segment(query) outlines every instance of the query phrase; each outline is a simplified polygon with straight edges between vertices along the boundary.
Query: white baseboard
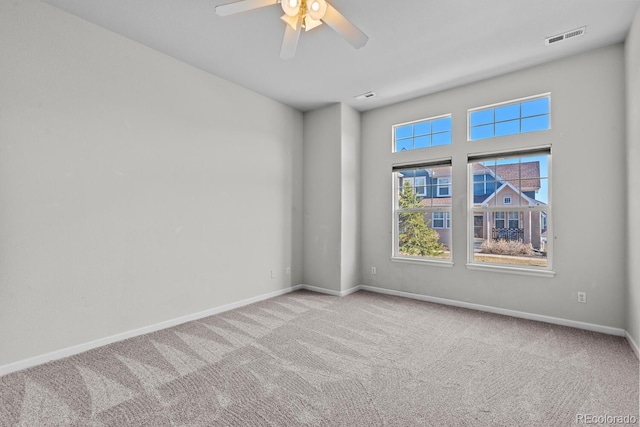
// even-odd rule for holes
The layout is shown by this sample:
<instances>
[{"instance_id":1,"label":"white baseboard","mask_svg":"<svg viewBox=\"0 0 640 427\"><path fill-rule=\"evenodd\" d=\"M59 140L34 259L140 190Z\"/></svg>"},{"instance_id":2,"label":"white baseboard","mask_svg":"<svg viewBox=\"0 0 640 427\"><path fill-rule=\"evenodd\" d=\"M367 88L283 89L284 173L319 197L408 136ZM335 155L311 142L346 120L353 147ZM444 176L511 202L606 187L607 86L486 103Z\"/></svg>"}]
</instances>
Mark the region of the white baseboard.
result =
<instances>
[{"instance_id":1,"label":"white baseboard","mask_svg":"<svg viewBox=\"0 0 640 427\"><path fill-rule=\"evenodd\" d=\"M151 325L81 344L58 350L23 360L0 366L0 376L52 361L71 356L99 347L130 338L164 329L191 321L196 320L230 310L289 293L304 288L300 285L294 286L221 306Z\"/></svg>"},{"instance_id":2,"label":"white baseboard","mask_svg":"<svg viewBox=\"0 0 640 427\"><path fill-rule=\"evenodd\" d=\"M84 352L102 346L137 336L153 332L234 309L302 289L335 296L342 297L361 290L402 297L504 315L583 329L613 335L626 337L636 355L640 359L640 349L628 332L622 329L523 312L435 297L363 285L356 286L342 291L331 290L314 286L302 284L239 301L155 324L92 341L30 358L5 365L0 366L0 376Z\"/></svg>"},{"instance_id":3,"label":"white baseboard","mask_svg":"<svg viewBox=\"0 0 640 427\"><path fill-rule=\"evenodd\" d=\"M638 343L635 342L631 335L630 335L627 330L626 334L626 338L634 352L637 358L640 359L640 346L639 348Z\"/></svg>"},{"instance_id":4,"label":"white baseboard","mask_svg":"<svg viewBox=\"0 0 640 427\"><path fill-rule=\"evenodd\" d=\"M572 327L617 336L628 336L627 332L623 329L582 322L559 318L513 310L499 308L460 301L434 297L376 287L361 285L360 289L373 292L415 299L419 300L481 311L548 323L559 325Z\"/></svg>"},{"instance_id":5,"label":"white baseboard","mask_svg":"<svg viewBox=\"0 0 640 427\"><path fill-rule=\"evenodd\" d=\"M361 286L355 286L349 289L341 291L332 290L318 287L304 284L303 285L299 285L301 289L305 289L311 291L319 293L327 294L329 295L342 297L358 291L361 289Z\"/></svg>"}]
</instances>

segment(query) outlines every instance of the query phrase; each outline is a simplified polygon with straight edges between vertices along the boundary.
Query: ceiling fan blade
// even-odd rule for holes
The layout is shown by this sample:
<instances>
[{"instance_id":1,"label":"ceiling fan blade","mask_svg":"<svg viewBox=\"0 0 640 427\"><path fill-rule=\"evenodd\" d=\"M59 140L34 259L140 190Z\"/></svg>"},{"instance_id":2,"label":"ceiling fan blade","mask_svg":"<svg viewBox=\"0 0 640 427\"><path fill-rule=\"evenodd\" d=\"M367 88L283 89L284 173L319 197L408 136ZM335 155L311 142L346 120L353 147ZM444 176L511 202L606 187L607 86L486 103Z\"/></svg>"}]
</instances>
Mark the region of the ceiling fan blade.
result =
<instances>
[{"instance_id":1,"label":"ceiling fan blade","mask_svg":"<svg viewBox=\"0 0 640 427\"><path fill-rule=\"evenodd\" d=\"M236 2L219 5L215 7L215 12L220 16L226 16L230 15L244 12L259 8L277 4L279 0L242 0Z\"/></svg>"},{"instance_id":2,"label":"ceiling fan blade","mask_svg":"<svg viewBox=\"0 0 640 427\"><path fill-rule=\"evenodd\" d=\"M356 49L363 47L368 42L368 36L365 34L349 21L333 7L329 4L327 4L326 12L322 20L323 21L352 45Z\"/></svg>"},{"instance_id":3,"label":"ceiling fan blade","mask_svg":"<svg viewBox=\"0 0 640 427\"><path fill-rule=\"evenodd\" d=\"M301 21L302 17L298 17L298 22L295 31L290 25L286 25L285 32L281 48L280 57L283 59L289 59L294 57L302 28Z\"/></svg>"}]
</instances>

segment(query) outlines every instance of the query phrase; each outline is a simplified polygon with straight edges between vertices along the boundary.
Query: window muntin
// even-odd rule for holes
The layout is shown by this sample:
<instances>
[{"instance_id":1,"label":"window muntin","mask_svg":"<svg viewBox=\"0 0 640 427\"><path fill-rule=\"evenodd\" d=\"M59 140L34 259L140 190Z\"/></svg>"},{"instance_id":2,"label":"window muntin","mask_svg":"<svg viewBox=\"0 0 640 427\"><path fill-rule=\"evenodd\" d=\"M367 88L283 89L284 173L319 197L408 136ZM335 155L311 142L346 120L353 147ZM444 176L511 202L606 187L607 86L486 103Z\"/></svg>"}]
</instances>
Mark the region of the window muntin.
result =
<instances>
[{"instance_id":1,"label":"window muntin","mask_svg":"<svg viewBox=\"0 0 640 427\"><path fill-rule=\"evenodd\" d=\"M451 144L452 138L451 134L452 130L452 120L451 115L446 115L408 123L393 126L393 136L394 142L393 151L397 152Z\"/></svg>"},{"instance_id":2,"label":"window muntin","mask_svg":"<svg viewBox=\"0 0 640 427\"><path fill-rule=\"evenodd\" d=\"M469 110L468 115L468 139L472 141L502 136L546 130L550 128L550 95L544 95L481 108Z\"/></svg>"},{"instance_id":3,"label":"window muntin","mask_svg":"<svg viewBox=\"0 0 640 427\"><path fill-rule=\"evenodd\" d=\"M443 195L439 191L441 179L446 179L446 187L450 189L451 183L451 163L423 166L409 166L397 167L393 169L394 185L394 245L393 256L397 258L405 258L423 260L451 260L451 194ZM417 194L415 182L417 177L424 178L425 185L424 195Z\"/></svg>"},{"instance_id":4,"label":"window muntin","mask_svg":"<svg viewBox=\"0 0 640 427\"><path fill-rule=\"evenodd\" d=\"M550 220L549 186L549 151L546 149L540 152L522 155L485 157L469 161L469 187L472 192L469 198L470 213L469 262L473 264L492 265L506 265L514 268L550 270L549 247L547 237Z\"/></svg>"}]
</instances>

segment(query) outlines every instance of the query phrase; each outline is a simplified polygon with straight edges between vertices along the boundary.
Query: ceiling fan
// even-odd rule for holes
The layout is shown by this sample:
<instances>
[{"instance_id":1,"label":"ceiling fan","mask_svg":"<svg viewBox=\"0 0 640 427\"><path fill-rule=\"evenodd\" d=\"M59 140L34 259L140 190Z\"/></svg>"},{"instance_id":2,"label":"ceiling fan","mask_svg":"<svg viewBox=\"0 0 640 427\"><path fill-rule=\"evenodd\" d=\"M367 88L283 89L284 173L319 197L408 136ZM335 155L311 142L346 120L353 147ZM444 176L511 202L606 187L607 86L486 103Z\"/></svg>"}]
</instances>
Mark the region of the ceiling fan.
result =
<instances>
[{"instance_id":1,"label":"ceiling fan","mask_svg":"<svg viewBox=\"0 0 640 427\"><path fill-rule=\"evenodd\" d=\"M368 36L349 21L325 0L243 0L216 6L215 11L219 16L226 16L281 3L284 14L281 18L287 23L279 57L285 59L294 57L302 27L307 31L319 26L324 22L357 49L362 47L368 42Z\"/></svg>"}]
</instances>

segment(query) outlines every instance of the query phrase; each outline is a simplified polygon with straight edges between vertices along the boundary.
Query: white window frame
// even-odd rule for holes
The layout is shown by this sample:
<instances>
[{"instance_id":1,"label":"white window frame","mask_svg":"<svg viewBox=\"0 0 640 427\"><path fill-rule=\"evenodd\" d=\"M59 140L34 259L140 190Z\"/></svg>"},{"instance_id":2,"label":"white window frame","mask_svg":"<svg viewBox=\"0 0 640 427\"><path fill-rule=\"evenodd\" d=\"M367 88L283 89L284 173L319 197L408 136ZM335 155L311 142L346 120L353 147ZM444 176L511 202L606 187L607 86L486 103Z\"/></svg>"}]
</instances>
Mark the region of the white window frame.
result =
<instances>
[{"instance_id":1,"label":"white window frame","mask_svg":"<svg viewBox=\"0 0 640 427\"><path fill-rule=\"evenodd\" d=\"M549 98L549 126L546 130L552 130L552 113L551 92L541 94L505 101L473 108L467 110L467 142L473 142L482 141L486 139L502 138L497 136L487 138L472 140L471 137L471 114L478 111L515 104L520 104L529 101L545 98ZM522 135L522 133L517 133L508 136Z\"/></svg>"},{"instance_id":2,"label":"white window frame","mask_svg":"<svg viewBox=\"0 0 640 427\"><path fill-rule=\"evenodd\" d=\"M445 212L445 226L451 230L451 213L452 205L444 206L425 206L424 208L412 209L400 209L398 203L398 196L400 193L398 174L403 170L418 169L427 169L437 167L452 167L451 162L451 157L446 159L436 160L425 163L419 163L396 165L392 166L394 170L391 174L393 183L393 199L392 204L393 208L392 223L393 236L392 237L393 245L391 257L392 261L427 264L444 267L453 267L453 249L451 237L448 245L450 254L450 258L445 258L422 256L411 256L401 254L399 248L399 214L405 212L419 212L431 217L434 212ZM433 189L438 187L431 185Z\"/></svg>"},{"instance_id":3,"label":"white window frame","mask_svg":"<svg viewBox=\"0 0 640 427\"><path fill-rule=\"evenodd\" d=\"M508 153L498 152L476 153L470 154L467 169L468 192L467 203L467 269L476 270L518 274L550 278L555 276L553 269L553 241L552 194L552 164L551 145L533 147L510 151ZM505 225L508 225L508 212L532 212L538 210L542 214L546 212L547 228L546 248L547 258L547 267L527 266L512 266L507 264L493 263L485 263L474 261L474 215L485 215L490 212L494 221L493 212L505 212ZM473 203L473 164L476 158L485 157L488 161L492 158L515 157L525 157L538 154L547 156L548 201L548 205L518 206L487 206L480 208Z\"/></svg>"},{"instance_id":4,"label":"white window frame","mask_svg":"<svg viewBox=\"0 0 640 427\"><path fill-rule=\"evenodd\" d=\"M507 217L507 226L506 228L510 229L514 228L517 229L521 228L520 211L516 211L518 212L508 212ZM517 226L515 227L511 227L511 222L513 221L517 221ZM515 215L513 214L517 215L515 219L511 218Z\"/></svg>"},{"instance_id":5,"label":"white window frame","mask_svg":"<svg viewBox=\"0 0 640 427\"><path fill-rule=\"evenodd\" d=\"M505 198L504 196L503 203L505 205L511 205L512 203L512 198L510 196L506 196Z\"/></svg>"},{"instance_id":6,"label":"white window frame","mask_svg":"<svg viewBox=\"0 0 640 427\"><path fill-rule=\"evenodd\" d=\"M443 212L437 211L439 212L433 212L432 215L432 228L437 229L450 229L451 225L450 217L450 213L448 212ZM434 221L442 221L442 226L435 226L436 222ZM436 218L437 213L438 215L442 213L442 218Z\"/></svg>"},{"instance_id":7,"label":"white window frame","mask_svg":"<svg viewBox=\"0 0 640 427\"><path fill-rule=\"evenodd\" d=\"M403 151L404 150L397 151L396 148L397 143L396 134L396 128L403 127L409 125L414 125L426 122L431 122L446 118L450 118L453 119L451 113L440 115L412 121L396 124L392 126L392 153L401 153L406 151L411 152L416 150L420 150L437 147L432 144L426 147L414 148L416 147ZM415 139L417 137L423 135L411 135L413 137L401 138L401 140ZM452 136L452 140L450 144L442 145L445 146L450 146L453 141L453 124L452 129L447 132L451 132ZM434 134L431 130L428 134L426 134L423 136L429 135L432 139ZM439 134L444 132L436 132L435 134ZM414 141L412 141L412 145L415 145Z\"/></svg>"},{"instance_id":8,"label":"white window frame","mask_svg":"<svg viewBox=\"0 0 640 427\"><path fill-rule=\"evenodd\" d=\"M503 229L507 228L506 225L507 224L506 219L506 213L503 211L495 211L497 212L493 212L493 222L494 228L499 229ZM502 221L502 227L498 227L498 221ZM500 218L497 216L500 215Z\"/></svg>"},{"instance_id":9,"label":"white window frame","mask_svg":"<svg viewBox=\"0 0 640 427\"><path fill-rule=\"evenodd\" d=\"M440 197L451 197L451 178L447 177L443 177L441 178L437 178L437 196ZM442 188L447 190L447 194L441 194L441 192Z\"/></svg>"},{"instance_id":10,"label":"white window frame","mask_svg":"<svg viewBox=\"0 0 640 427\"><path fill-rule=\"evenodd\" d=\"M405 181L405 180L411 183L411 185L414 189L416 196L426 197L427 193L427 188L426 177L420 176L416 177L403 177L402 180ZM417 179L418 180L422 180L424 184L420 185L416 184ZM424 192L420 193L417 190L418 187L422 187L423 191Z\"/></svg>"}]
</instances>

